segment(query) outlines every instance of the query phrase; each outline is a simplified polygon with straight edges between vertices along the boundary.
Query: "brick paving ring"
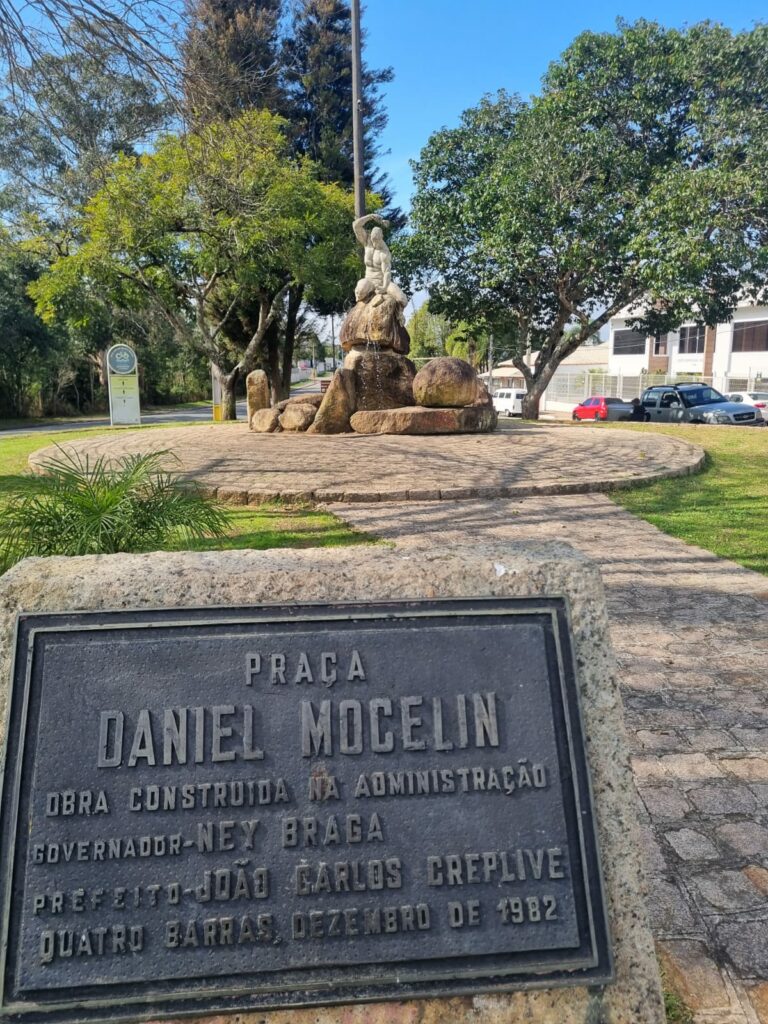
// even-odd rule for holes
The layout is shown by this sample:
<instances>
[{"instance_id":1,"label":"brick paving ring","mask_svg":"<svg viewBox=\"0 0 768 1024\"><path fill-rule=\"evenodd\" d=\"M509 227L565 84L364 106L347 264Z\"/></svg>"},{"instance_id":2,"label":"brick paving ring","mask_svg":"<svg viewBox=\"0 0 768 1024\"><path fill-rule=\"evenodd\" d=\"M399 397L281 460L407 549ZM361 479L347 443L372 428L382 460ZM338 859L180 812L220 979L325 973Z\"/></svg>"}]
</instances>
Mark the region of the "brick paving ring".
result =
<instances>
[{"instance_id":1,"label":"brick paving ring","mask_svg":"<svg viewBox=\"0 0 768 1024\"><path fill-rule=\"evenodd\" d=\"M169 465L223 501L236 504L255 504L275 498L354 502L490 498L597 492L695 472L703 466L704 452L697 446L665 434L585 427L512 424L491 435L451 435L439 436L256 434L239 423L133 431L123 430L60 444L61 448L93 457L170 450ZM55 446L35 451L29 458L31 469L39 471L40 463L56 453Z\"/></svg>"}]
</instances>

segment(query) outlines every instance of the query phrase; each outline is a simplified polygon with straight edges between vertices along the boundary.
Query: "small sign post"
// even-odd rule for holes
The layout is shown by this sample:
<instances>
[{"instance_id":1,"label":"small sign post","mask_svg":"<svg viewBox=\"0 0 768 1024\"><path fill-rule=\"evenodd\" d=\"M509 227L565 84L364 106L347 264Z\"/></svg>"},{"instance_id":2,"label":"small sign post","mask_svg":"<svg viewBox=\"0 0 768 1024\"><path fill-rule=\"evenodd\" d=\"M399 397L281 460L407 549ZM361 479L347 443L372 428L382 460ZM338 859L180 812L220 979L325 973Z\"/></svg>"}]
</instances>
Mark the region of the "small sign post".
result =
<instances>
[{"instance_id":1,"label":"small sign post","mask_svg":"<svg viewBox=\"0 0 768 1024\"><path fill-rule=\"evenodd\" d=\"M109 391L110 421L111 426L136 425L141 424L138 367L136 352L129 346L121 343L111 347L107 353L108 387Z\"/></svg>"},{"instance_id":2,"label":"small sign post","mask_svg":"<svg viewBox=\"0 0 768 1024\"><path fill-rule=\"evenodd\" d=\"M212 393L212 416L213 422L222 422L223 418L223 411L222 392L220 380L212 366L211 371Z\"/></svg>"}]
</instances>

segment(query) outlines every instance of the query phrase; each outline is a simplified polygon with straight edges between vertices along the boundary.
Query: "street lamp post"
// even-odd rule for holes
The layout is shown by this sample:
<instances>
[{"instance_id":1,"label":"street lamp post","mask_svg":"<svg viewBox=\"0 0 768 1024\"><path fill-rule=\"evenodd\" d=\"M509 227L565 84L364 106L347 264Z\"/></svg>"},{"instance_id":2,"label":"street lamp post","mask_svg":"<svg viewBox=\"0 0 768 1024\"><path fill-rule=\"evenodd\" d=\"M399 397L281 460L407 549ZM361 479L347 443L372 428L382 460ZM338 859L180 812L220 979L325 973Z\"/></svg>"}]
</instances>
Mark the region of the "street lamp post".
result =
<instances>
[{"instance_id":1,"label":"street lamp post","mask_svg":"<svg viewBox=\"0 0 768 1024\"><path fill-rule=\"evenodd\" d=\"M355 218L365 215L365 191L363 145L363 124L362 115L363 111L362 80L362 55L360 17L360 0L351 0L352 71L353 127L354 190L355 204Z\"/></svg>"}]
</instances>

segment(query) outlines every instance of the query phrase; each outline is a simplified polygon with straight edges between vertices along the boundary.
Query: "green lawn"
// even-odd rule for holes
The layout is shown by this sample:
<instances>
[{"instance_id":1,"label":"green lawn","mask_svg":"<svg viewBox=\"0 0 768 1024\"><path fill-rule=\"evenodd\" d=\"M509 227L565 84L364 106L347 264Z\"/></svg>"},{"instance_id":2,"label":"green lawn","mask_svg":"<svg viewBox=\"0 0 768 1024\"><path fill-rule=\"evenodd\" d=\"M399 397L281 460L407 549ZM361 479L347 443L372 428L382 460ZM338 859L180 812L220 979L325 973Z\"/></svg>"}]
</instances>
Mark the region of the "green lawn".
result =
<instances>
[{"instance_id":1,"label":"green lawn","mask_svg":"<svg viewBox=\"0 0 768 1024\"><path fill-rule=\"evenodd\" d=\"M291 547L322 547L371 543L369 536L353 530L335 516L307 505L292 505L273 502L259 506L231 506L228 510L231 515L231 527L228 536L222 539L198 542L191 544L168 544L168 550L190 548L197 550ZM13 495L36 488L36 477L27 472L27 458L34 450L53 444L108 432L97 430L85 430L62 433L41 433L4 437L0 436L0 515L3 502L9 500ZM166 429L163 427L149 427L145 429Z\"/></svg>"},{"instance_id":2,"label":"green lawn","mask_svg":"<svg viewBox=\"0 0 768 1024\"><path fill-rule=\"evenodd\" d=\"M751 569L768 574L768 429L672 425L610 424L597 429L619 429L665 433L696 444L705 449L707 456L705 470L694 476L665 480L610 494L614 501L667 533L739 563Z\"/></svg>"}]
</instances>

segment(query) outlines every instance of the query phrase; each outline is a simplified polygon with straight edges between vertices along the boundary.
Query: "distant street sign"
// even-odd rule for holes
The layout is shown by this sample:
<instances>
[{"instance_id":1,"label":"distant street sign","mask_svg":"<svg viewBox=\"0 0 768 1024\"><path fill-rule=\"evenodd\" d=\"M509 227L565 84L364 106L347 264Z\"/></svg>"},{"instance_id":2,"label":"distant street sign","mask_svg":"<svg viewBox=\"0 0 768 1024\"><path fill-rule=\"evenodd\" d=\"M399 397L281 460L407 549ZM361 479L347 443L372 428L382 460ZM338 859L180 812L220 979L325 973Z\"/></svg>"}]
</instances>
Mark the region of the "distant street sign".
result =
<instances>
[{"instance_id":1,"label":"distant street sign","mask_svg":"<svg viewBox=\"0 0 768 1024\"><path fill-rule=\"evenodd\" d=\"M121 425L137 425L141 424L137 354L127 345L122 343L111 347L107 353L108 384L110 407L110 421L112 426Z\"/></svg>"}]
</instances>

